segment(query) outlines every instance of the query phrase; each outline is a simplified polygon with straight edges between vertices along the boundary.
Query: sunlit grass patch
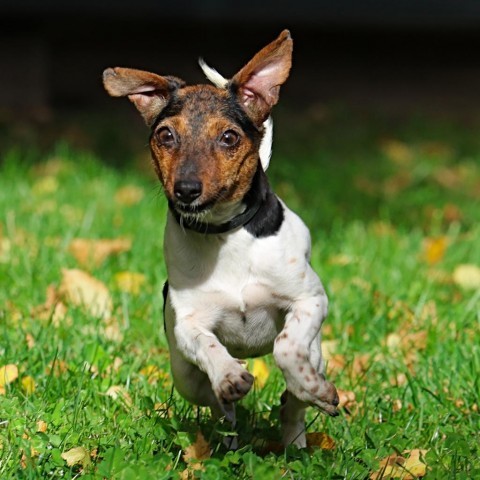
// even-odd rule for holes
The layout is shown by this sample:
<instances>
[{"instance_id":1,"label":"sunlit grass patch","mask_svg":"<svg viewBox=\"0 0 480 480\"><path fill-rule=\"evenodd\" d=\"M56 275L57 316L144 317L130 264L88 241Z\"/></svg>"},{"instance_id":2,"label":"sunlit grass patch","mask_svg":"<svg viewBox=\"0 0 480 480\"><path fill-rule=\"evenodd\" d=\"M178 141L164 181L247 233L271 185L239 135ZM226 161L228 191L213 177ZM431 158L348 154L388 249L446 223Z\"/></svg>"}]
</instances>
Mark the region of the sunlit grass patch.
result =
<instances>
[{"instance_id":1,"label":"sunlit grass patch","mask_svg":"<svg viewBox=\"0 0 480 480\"><path fill-rule=\"evenodd\" d=\"M478 372L480 368L479 325L480 228L478 223L480 174L478 150L456 130L435 140L435 130L417 133L413 127L386 135L383 128L371 124L367 141L357 133L332 126L331 131L292 155L289 147L274 155L270 175L281 197L304 217L311 229L313 247L312 262L325 284L330 300L330 313L323 329L328 373L341 392L342 414L334 420L309 410L307 421L311 448L305 451L279 448L279 410L284 381L271 356L248 363L257 378L256 386L238 406L240 451L224 452L222 437L231 433L223 422L214 422L207 411L188 405L172 388L167 345L163 329L161 292L166 276L161 245L167 205L156 181L130 166L118 171L105 165L92 155L62 145L33 165L19 148L5 155L0 174L0 478L179 478L320 478L366 479L390 472L396 478L427 474L427 478L475 478L480 475L479 450Z\"/></svg>"}]
</instances>

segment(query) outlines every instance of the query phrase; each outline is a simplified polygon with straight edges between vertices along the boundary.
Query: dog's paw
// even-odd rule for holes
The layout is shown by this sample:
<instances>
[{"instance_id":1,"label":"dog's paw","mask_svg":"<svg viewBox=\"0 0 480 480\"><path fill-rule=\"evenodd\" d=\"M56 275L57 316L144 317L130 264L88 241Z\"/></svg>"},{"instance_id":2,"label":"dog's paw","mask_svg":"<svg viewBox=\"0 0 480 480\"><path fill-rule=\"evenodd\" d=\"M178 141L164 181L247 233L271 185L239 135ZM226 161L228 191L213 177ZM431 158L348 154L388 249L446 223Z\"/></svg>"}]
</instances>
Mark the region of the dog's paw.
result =
<instances>
[{"instance_id":1,"label":"dog's paw","mask_svg":"<svg viewBox=\"0 0 480 480\"><path fill-rule=\"evenodd\" d=\"M326 381L323 375L316 372L312 367L308 375L299 376L295 377L284 372L287 384L287 389L296 397L300 400L310 405L318 408L330 416L337 416L338 412L337 407L339 403L339 398L335 386L330 382Z\"/></svg>"},{"instance_id":2,"label":"dog's paw","mask_svg":"<svg viewBox=\"0 0 480 480\"><path fill-rule=\"evenodd\" d=\"M219 379L214 386L214 391L221 404L231 403L240 399L248 393L252 386L254 381L254 377L236 362L231 364L231 365Z\"/></svg>"}]
</instances>

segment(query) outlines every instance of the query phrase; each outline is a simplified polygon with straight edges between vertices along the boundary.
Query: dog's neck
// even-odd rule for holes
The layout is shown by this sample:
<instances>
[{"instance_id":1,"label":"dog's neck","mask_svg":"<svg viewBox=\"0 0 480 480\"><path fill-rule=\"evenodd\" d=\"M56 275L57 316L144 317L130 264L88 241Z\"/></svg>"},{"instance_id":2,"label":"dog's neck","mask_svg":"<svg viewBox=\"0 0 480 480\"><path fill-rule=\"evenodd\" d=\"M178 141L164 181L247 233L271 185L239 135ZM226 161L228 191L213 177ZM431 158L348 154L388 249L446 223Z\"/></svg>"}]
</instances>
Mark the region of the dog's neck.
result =
<instances>
[{"instance_id":1,"label":"dog's neck","mask_svg":"<svg viewBox=\"0 0 480 480\"><path fill-rule=\"evenodd\" d=\"M183 228L204 234L222 234L230 232L246 225L253 220L259 211L267 196L270 191L267 178L260 162L254 175L250 189L241 201L224 205L219 205L215 207L202 218L196 216L182 215L169 202L169 208L176 220Z\"/></svg>"}]
</instances>

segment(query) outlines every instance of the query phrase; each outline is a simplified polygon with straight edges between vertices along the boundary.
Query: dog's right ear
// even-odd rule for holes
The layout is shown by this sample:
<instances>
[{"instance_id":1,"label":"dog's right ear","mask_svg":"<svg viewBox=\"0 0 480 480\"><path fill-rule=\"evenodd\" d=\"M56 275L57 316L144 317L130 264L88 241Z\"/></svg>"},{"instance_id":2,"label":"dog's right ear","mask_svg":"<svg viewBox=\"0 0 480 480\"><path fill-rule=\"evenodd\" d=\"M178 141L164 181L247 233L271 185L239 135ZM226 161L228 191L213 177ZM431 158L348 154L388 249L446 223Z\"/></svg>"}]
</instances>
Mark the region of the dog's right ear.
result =
<instances>
[{"instance_id":1,"label":"dog's right ear","mask_svg":"<svg viewBox=\"0 0 480 480\"><path fill-rule=\"evenodd\" d=\"M167 104L173 91L183 86L185 82L174 77L165 77L149 72L133 69L117 67L106 69L103 73L103 83L105 88L110 95L114 97L120 97L127 96L135 105L141 114L148 126L151 126L162 110Z\"/></svg>"}]
</instances>

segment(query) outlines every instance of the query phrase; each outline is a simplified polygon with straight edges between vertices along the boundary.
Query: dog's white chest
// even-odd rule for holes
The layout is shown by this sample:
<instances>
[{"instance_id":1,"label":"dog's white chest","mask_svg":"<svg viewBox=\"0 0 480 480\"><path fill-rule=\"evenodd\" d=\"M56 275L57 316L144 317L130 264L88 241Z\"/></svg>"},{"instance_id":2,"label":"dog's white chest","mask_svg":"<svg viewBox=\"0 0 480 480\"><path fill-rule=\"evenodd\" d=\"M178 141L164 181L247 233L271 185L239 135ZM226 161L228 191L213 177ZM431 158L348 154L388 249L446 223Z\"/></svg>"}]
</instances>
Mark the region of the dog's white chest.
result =
<instances>
[{"instance_id":1,"label":"dog's white chest","mask_svg":"<svg viewBox=\"0 0 480 480\"><path fill-rule=\"evenodd\" d=\"M170 287L170 299L177 318L190 319L205 329L213 332L232 354L238 357L261 355L271 351L274 339L283 327L284 312L300 293L308 288L310 269L308 262L310 243L307 229L295 214L286 209L284 222L278 234L264 238L255 238L243 229L227 235L202 235L184 230L170 217L165 236L165 251Z\"/></svg>"}]
</instances>

